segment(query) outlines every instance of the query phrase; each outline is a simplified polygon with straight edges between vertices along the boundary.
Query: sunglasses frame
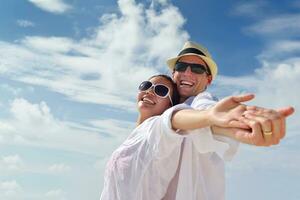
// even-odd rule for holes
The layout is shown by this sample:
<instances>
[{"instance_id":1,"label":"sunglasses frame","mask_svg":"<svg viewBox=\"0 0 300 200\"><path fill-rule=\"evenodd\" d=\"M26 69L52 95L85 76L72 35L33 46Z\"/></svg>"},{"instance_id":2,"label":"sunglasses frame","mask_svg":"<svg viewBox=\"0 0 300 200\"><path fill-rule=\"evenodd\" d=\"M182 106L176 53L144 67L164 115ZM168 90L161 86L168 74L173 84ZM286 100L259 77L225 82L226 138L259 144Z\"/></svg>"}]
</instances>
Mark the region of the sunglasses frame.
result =
<instances>
[{"instance_id":1,"label":"sunglasses frame","mask_svg":"<svg viewBox=\"0 0 300 200\"><path fill-rule=\"evenodd\" d=\"M205 66L205 65L193 63L187 63L185 62L177 61L175 65L174 70L180 72L185 72L188 67L190 67L192 72L197 74L201 74L206 73L207 75L211 75L210 74L208 71L208 70ZM199 70L200 68L200 72Z\"/></svg>"},{"instance_id":2,"label":"sunglasses frame","mask_svg":"<svg viewBox=\"0 0 300 200\"><path fill-rule=\"evenodd\" d=\"M140 92L145 92L151 90L152 90L155 95L161 98L166 98L168 97L170 101L172 106L173 106L173 102L171 97L170 95L170 91L171 91L169 87L163 84L154 84L150 81L149 80L145 81L141 82L141 83L138 88ZM160 95L156 93L155 88L158 86L162 86L167 88L168 90L167 94L163 96L160 96ZM144 83L151 83L151 86L148 88L143 90L142 91L141 86Z\"/></svg>"}]
</instances>

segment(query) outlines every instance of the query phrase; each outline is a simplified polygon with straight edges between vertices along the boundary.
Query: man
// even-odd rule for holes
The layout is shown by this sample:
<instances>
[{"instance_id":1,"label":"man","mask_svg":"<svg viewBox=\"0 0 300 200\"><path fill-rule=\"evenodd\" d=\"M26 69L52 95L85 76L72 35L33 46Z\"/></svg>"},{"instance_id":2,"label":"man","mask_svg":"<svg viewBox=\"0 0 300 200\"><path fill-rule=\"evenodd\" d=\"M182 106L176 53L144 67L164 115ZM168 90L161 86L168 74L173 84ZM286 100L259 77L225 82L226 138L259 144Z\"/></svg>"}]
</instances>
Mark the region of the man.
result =
<instances>
[{"instance_id":1,"label":"man","mask_svg":"<svg viewBox=\"0 0 300 200\"><path fill-rule=\"evenodd\" d=\"M191 106L192 109L203 110L196 115L190 110L183 110L173 113L173 121L179 122L172 125L174 130L181 128L178 133L185 136L181 146L181 152L177 170L168 187L164 200L174 199L178 200L187 199L221 200L225 198L224 164L223 159L231 159L237 148L237 143L228 138L233 138L241 142L261 146L266 146L277 144L284 137L285 131L285 117L293 113L293 107L284 108L278 111L262 108L247 106L241 104L235 101L233 97L219 103L216 102L212 95L205 91L206 89L216 77L218 69L210 54L207 49L200 45L192 42L186 42L178 56L168 60L167 63L173 74L173 78L176 83L180 97L181 102ZM215 126L228 127L234 127L241 122L248 126L248 130L242 129L235 129L229 133L223 133L226 137L218 135L212 135L211 131L209 127ZM236 116L236 121L226 120L229 110L238 110L240 115ZM186 124L189 128L191 124L197 124L196 128L202 128L206 131L185 131L182 128ZM223 111L224 115L220 115Z\"/></svg>"},{"instance_id":2,"label":"man","mask_svg":"<svg viewBox=\"0 0 300 200\"><path fill-rule=\"evenodd\" d=\"M215 98L213 98L211 94L205 91L206 89L216 77L218 70L216 63L213 60L210 54L206 48L196 43L188 41L184 45L178 56L168 60L167 63L173 74L173 78L177 86L178 91L180 95L180 102L185 103L196 109L207 100L206 104L210 104L210 106L216 103ZM280 109L277 111L270 109L261 108L252 106L239 105L239 109L244 110L243 115L238 119L256 126L259 124L261 128L261 134L255 133L254 138L244 138L243 142L261 146L268 146L274 144L278 144L279 140L282 139L285 134L285 117L293 113L293 108L289 107ZM224 122L222 126L232 127L228 122ZM258 135L262 135L263 132L264 138L256 138ZM178 120L185 124L187 120ZM219 109L227 108L228 104ZM233 98L231 104L235 104L234 100ZM218 121L218 119L213 119L212 121ZM232 137L237 138L233 134ZM174 117L176 117L175 113Z\"/></svg>"}]
</instances>

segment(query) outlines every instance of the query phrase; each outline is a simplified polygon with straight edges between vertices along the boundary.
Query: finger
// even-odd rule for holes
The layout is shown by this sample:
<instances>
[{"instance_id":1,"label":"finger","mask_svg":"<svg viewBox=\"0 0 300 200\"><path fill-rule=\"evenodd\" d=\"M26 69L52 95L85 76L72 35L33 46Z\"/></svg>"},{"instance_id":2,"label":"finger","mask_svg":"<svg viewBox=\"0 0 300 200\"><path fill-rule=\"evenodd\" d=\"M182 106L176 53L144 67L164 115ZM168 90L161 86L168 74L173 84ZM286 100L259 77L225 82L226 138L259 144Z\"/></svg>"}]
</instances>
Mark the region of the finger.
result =
<instances>
[{"instance_id":1,"label":"finger","mask_svg":"<svg viewBox=\"0 0 300 200\"><path fill-rule=\"evenodd\" d=\"M266 144L269 145L277 143L277 139L275 139L273 127L272 120L263 116L259 115L251 114L247 114L244 116L248 119L256 121L260 123L262 133ZM278 131L278 124L276 124L277 129ZM275 133L278 134L278 133L279 132ZM272 134L269 134L270 133Z\"/></svg>"},{"instance_id":2,"label":"finger","mask_svg":"<svg viewBox=\"0 0 300 200\"><path fill-rule=\"evenodd\" d=\"M295 109L294 111L294 108L289 106L290 107L288 107L277 109L277 113L278 112L285 117L287 117L294 113Z\"/></svg>"},{"instance_id":3,"label":"finger","mask_svg":"<svg viewBox=\"0 0 300 200\"><path fill-rule=\"evenodd\" d=\"M219 106L221 104L223 107L232 108L236 107L238 105L242 102L248 101L254 98L254 95L252 94L244 94L246 95L242 95L226 97L219 102Z\"/></svg>"},{"instance_id":4,"label":"finger","mask_svg":"<svg viewBox=\"0 0 300 200\"><path fill-rule=\"evenodd\" d=\"M259 115L265 113L275 113L285 116L283 117L287 117L293 114L295 110L294 108L290 106L282 108L276 110L270 109L254 106L246 106L246 108L247 112L252 113L258 114Z\"/></svg>"},{"instance_id":5,"label":"finger","mask_svg":"<svg viewBox=\"0 0 300 200\"><path fill-rule=\"evenodd\" d=\"M280 139L281 139L284 137L285 133L285 128L282 129L283 121L285 121L285 118L278 112L274 110L270 109L266 109L262 108L262 109L259 108L258 110L254 111L246 111L244 112L244 116L246 116L248 115L260 117L261 120L259 121L261 122L265 120L270 120L272 125L272 129L268 129L268 127L263 127L263 130L264 132L272 130L272 134L273 136L272 140L267 139L267 142L272 142L272 144L278 144ZM270 138L265 134L263 135L267 137L265 138Z\"/></svg>"},{"instance_id":6,"label":"finger","mask_svg":"<svg viewBox=\"0 0 300 200\"><path fill-rule=\"evenodd\" d=\"M246 106L246 110L244 114L250 113L251 114L261 115L266 114L277 114L275 113L280 114L274 110L260 107L255 106L249 107L251 106Z\"/></svg>"},{"instance_id":7,"label":"finger","mask_svg":"<svg viewBox=\"0 0 300 200\"><path fill-rule=\"evenodd\" d=\"M233 100L238 103L245 102L251 100L255 97L254 94L242 94L244 95L232 96L232 98Z\"/></svg>"},{"instance_id":8,"label":"finger","mask_svg":"<svg viewBox=\"0 0 300 200\"><path fill-rule=\"evenodd\" d=\"M233 128L250 129L250 126L249 126L243 122L241 121L233 120L229 122L229 126Z\"/></svg>"},{"instance_id":9,"label":"finger","mask_svg":"<svg viewBox=\"0 0 300 200\"><path fill-rule=\"evenodd\" d=\"M282 134L282 138L285 137L286 131L286 120L285 119L281 121L281 130L280 130Z\"/></svg>"},{"instance_id":10,"label":"finger","mask_svg":"<svg viewBox=\"0 0 300 200\"><path fill-rule=\"evenodd\" d=\"M256 110L257 108L257 106L251 106L247 105L246 108L246 110Z\"/></svg>"},{"instance_id":11,"label":"finger","mask_svg":"<svg viewBox=\"0 0 300 200\"><path fill-rule=\"evenodd\" d=\"M260 123L255 120L250 119L242 117L241 116L240 120L251 127L251 133L247 135L247 139L249 143L250 144L258 146L266 146L264 137L263 136Z\"/></svg>"},{"instance_id":12,"label":"finger","mask_svg":"<svg viewBox=\"0 0 300 200\"><path fill-rule=\"evenodd\" d=\"M272 127L274 139L274 143L272 144L276 144L278 143L280 139L282 139L285 133L285 129L280 128L282 127L282 122L286 120L285 119L284 117L277 117L272 120Z\"/></svg>"},{"instance_id":13,"label":"finger","mask_svg":"<svg viewBox=\"0 0 300 200\"><path fill-rule=\"evenodd\" d=\"M251 134L251 130L247 129L249 130L244 129L234 128L232 129L234 133L234 139L235 139L240 142L252 145L254 145L254 144L250 136Z\"/></svg>"}]
</instances>

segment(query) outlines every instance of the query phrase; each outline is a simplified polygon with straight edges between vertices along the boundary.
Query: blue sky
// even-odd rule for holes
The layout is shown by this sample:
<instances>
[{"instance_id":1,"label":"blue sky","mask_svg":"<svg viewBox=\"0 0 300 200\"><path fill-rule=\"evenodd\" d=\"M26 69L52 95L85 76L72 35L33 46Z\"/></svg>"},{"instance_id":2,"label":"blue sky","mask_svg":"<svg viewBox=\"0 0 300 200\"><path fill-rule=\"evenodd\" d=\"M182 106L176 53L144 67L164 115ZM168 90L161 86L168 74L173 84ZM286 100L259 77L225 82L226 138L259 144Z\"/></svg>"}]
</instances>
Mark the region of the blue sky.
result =
<instances>
[{"instance_id":1,"label":"blue sky","mask_svg":"<svg viewBox=\"0 0 300 200\"><path fill-rule=\"evenodd\" d=\"M86 1L72 0L2 0L0 8L0 185L0 199L11 200L67 200L98 199L102 188L104 167L111 153L126 137L134 127L137 114L135 106L135 99L138 83L156 73L169 73L164 60L176 54L186 40L190 39L203 44L208 48L219 66L219 75L209 90L219 97L246 92L255 92L256 98L251 104L274 108L290 105L296 107L296 113L287 120L287 133L285 139L277 146L269 148L259 148L242 145L236 157L227 166L227 200L299 199L300 159L299 111L300 49L300 1L292 0L278 1L236 1L198 0L180 1L158 0L136 1L130 0L108 1L90 0Z\"/></svg>"}]
</instances>

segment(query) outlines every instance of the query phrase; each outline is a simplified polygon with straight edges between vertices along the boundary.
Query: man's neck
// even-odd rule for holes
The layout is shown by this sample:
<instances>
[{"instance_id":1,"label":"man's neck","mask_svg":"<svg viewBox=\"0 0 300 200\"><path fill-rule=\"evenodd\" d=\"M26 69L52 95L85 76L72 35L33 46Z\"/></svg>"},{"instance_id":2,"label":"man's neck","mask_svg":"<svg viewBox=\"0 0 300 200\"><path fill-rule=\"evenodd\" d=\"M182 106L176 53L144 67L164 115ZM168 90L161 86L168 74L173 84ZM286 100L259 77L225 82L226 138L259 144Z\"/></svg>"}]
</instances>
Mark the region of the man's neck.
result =
<instances>
[{"instance_id":1,"label":"man's neck","mask_svg":"<svg viewBox=\"0 0 300 200\"><path fill-rule=\"evenodd\" d=\"M189 98L193 96L189 96L187 97L181 96L180 99L181 100L178 102L183 103ZM206 87L204 90L200 92L196 95L195 96L199 95L201 93L205 92L206 90L205 91Z\"/></svg>"},{"instance_id":2,"label":"man's neck","mask_svg":"<svg viewBox=\"0 0 300 200\"><path fill-rule=\"evenodd\" d=\"M187 99L187 97L180 97L180 99L179 103L182 103L186 101Z\"/></svg>"}]
</instances>

